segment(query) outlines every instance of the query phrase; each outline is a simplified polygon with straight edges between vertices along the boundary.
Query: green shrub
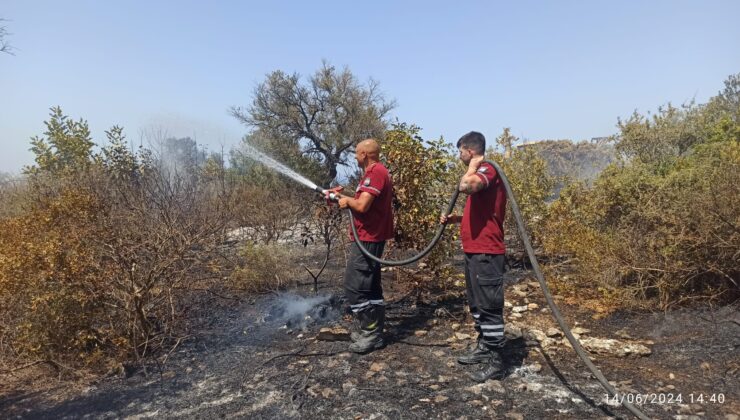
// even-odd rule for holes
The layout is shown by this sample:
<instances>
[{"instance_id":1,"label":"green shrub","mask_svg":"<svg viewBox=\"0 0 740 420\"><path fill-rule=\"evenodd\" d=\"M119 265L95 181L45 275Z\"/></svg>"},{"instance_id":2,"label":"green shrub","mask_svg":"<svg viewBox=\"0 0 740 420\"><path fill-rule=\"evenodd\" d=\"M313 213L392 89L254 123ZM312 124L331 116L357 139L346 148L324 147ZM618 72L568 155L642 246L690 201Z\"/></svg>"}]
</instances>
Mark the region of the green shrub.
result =
<instances>
[{"instance_id":1,"label":"green shrub","mask_svg":"<svg viewBox=\"0 0 740 420\"><path fill-rule=\"evenodd\" d=\"M623 160L606 168L591 188L577 184L566 187L551 208L544 235L546 249L549 254L569 254L575 258L580 279L586 287L601 287L638 305L656 303L662 308L692 300L732 298L737 296L740 261L740 176L740 124L737 107L737 86L727 90L703 106L689 105L680 110L672 107L663 108L651 118L635 115L627 121L620 122L621 132L617 145Z\"/></svg>"}]
</instances>

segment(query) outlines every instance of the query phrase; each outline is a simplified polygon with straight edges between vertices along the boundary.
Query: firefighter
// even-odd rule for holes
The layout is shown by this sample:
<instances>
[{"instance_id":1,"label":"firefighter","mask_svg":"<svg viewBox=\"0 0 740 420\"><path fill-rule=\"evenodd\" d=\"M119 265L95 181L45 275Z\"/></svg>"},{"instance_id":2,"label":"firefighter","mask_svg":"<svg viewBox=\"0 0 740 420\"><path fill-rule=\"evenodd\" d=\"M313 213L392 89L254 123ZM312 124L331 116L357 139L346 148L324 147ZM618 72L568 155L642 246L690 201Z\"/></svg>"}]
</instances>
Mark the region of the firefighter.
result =
<instances>
[{"instance_id":1,"label":"firefighter","mask_svg":"<svg viewBox=\"0 0 740 420\"><path fill-rule=\"evenodd\" d=\"M460 160L469 167L459 183L459 191L468 195L462 216L452 214L440 216L440 223L460 223L461 242L464 253L466 289L469 309L473 317L478 335L477 342L469 353L458 358L459 364L484 364L483 368L470 375L474 381L483 382L491 378L502 376L504 372L503 361L500 351L504 344L504 320L503 316L504 298L503 278L505 251L503 226L507 199L504 185L492 165L484 162L485 138L481 133L472 131L462 136L457 143Z\"/></svg>"},{"instance_id":2,"label":"firefighter","mask_svg":"<svg viewBox=\"0 0 740 420\"><path fill-rule=\"evenodd\" d=\"M353 197L342 196L338 202L340 209L350 208L353 213L355 226L359 236L355 239L350 228L350 251L344 277L344 285L346 294L354 319L349 350L356 353L367 353L385 346L382 336L385 318L385 306L381 281L380 264L367 258L363 255L355 242L359 240L370 253L378 258L382 256L386 240L393 238L393 223L392 202L393 188L387 168L379 161L380 147L375 139L367 139L360 142L356 147L355 157L359 166L364 172Z\"/></svg>"}]
</instances>

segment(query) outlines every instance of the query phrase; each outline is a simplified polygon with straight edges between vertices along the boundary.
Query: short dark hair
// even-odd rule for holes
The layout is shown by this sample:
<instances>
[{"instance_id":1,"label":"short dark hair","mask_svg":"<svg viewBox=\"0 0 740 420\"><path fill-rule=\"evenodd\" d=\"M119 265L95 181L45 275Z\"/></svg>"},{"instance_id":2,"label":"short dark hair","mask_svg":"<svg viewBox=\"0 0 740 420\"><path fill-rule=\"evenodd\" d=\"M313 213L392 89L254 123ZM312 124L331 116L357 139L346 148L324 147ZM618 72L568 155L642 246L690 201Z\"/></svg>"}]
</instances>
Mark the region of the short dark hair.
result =
<instances>
[{"instance_id":1,"label":"short dark hair","mask_svg":"<svg viewBox=\"0 0 740 420\"><path fill-rule=\"evenodd\" d=\"M457 147L459 148L463 146L474 151L480 155L485 155L486 142L485 138L481 132L471 131L460 138L457 143Z\"/></svg>"}]
</instances>

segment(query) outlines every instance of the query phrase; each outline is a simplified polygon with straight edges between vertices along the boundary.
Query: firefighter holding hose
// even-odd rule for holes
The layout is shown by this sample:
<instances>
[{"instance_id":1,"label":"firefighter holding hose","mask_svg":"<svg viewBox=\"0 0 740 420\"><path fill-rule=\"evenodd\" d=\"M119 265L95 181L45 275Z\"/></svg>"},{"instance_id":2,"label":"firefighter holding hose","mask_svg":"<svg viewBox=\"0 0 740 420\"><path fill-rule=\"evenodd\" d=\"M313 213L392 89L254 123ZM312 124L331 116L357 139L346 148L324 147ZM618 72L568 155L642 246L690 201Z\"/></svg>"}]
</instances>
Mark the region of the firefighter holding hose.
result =
<instances>
[{"instance_id":1,"label":"firefighter holding hose","mask_svg":"<svg viewBox=\"0 0 740 420\"><path fill-rule=\"evenodd\" d=\"M379 161L380 147L375 139L365 139L356 146L355 157L359 166L364 172L353 197L341 196L338 201L339 207L343 209L350 208L354 215L354 223L358 233L357 239L350 230L351 246L344 277L344 287L354 319L349 350L356 353L367 353L385 346L382 335L385 321L385 306L381 281L381 265L363 255L354 241L361 241L363 246L374 256L381 258L387 240L393 238L393 220L392 203L393 187L387 168Z\"/></svg>"},{"instance_id":2,"label":"firefighter holding hose","mask_svg":"<svg viewBox=\"0 0 740 420\"><path fill-rule=\"evenodd\" d=\"M469 353L457 358L460 364L484 364L483 368L470 375L475 381L482 382L502 375L504 370L500 351L504 344L504 320L503 316L504 298L503 275L504 269L505 249L503 227L507 198L505 189L501 179L492 165L484 161L485 147L485 138L481 133L472 131L462 136L457 143L460 159L469 167L459 183L459 191L468 195L462 216L451 214L441 216L440 223L461 223L461 240L465 258L465 275L468 303L478 334L478 340Z\"/></svg>"}]
</instances>

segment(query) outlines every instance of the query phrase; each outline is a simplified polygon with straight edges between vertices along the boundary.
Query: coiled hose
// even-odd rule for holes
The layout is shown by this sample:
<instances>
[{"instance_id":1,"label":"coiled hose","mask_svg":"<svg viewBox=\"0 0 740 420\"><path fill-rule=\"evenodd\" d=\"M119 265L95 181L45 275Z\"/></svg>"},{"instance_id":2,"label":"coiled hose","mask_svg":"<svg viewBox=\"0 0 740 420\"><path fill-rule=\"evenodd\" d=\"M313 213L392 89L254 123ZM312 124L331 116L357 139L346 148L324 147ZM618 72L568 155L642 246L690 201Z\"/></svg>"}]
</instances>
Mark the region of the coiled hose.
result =
<instances>
[{"instance_id":1,"label":"coiled hose","mask_svg":"<svg viewBox=\"0 0 740 420\"><path fill-rule=\"evenodd\" d=\"M608 381L597 367L592 362L578 340L574 337L554 301L542 274L532 246L519 208L507 177L499 165L493 161L485 160L485 162L493 166L502 180L514 215L519 233L547 303L551 310L554 318L579 357L606 391L611 398L617 395L617 391ZM359 240L355 240L360 250L366 257L383 265L392 266L398 266L410 264L420 259L430 252L440 239L447 224L441 224L428 246L415 256L402 260L391 261L378 258L367 251ZM636 407L624 398L620 398L622 405L638 418L643 419L650 419ZM453 210L459 194L459 189L456 187L447 208L445 215L451 214ZM352 211L348 209L350 216L350 225L355 239L359 237L354 221Z\"/></svg>"}]
</instances>

